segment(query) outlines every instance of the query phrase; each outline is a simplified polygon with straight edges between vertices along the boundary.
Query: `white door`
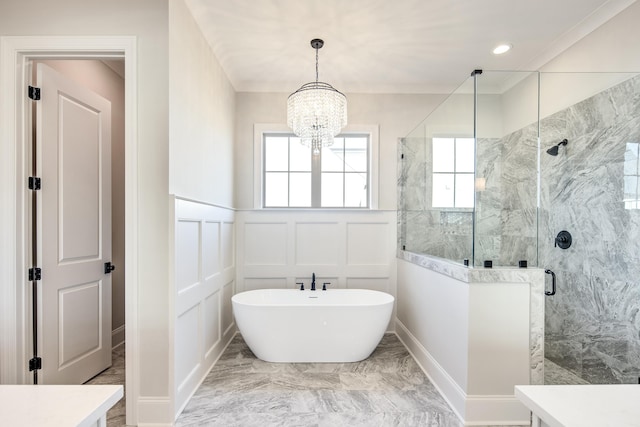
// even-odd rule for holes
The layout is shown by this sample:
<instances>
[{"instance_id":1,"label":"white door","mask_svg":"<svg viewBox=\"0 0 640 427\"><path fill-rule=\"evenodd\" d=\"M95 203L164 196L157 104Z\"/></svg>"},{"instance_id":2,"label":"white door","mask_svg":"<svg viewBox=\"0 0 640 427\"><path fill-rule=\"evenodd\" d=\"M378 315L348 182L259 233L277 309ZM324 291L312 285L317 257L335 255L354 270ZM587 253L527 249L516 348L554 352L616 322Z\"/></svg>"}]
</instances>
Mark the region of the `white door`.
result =
<instances>
[{"instance_id":1,"label":"white door","mask_svg":"<svg viewBox=\"0 0 640 427\"><path fill-rule=\"evenodd\" d=\"M36 103L36 169L42 180L42 187L38 194L38 256L43 278L39 284L41 309L39 335L42 369L39 374L41 384L81 384L111 365L111 275L105 272L105 263L111 261L111 107L109 101L68 79L44 64L37 64L37 85L41 90L41 100Z\"/></svg>"}]
</instances>

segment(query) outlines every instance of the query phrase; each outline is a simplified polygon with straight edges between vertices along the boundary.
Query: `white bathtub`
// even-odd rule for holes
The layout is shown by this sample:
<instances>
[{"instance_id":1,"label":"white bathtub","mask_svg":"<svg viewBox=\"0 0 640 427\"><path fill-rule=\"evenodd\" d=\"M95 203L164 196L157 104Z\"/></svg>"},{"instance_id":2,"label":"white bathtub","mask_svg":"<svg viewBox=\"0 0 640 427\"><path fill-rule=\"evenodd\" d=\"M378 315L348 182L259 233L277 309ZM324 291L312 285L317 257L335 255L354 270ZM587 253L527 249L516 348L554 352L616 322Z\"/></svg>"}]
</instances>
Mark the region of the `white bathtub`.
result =
<instances>
[{"instance_id":1,"label":"white bathtub","mask_svg":"<svg viewBox=\"0 0 640 427\"><path fill-rule=\"evenodd\" d=\"M361 289L332 289L325 291L296 290L288 289L267 289L243 292L232 296L233 310L237 325L246 343L258 358L270 362L353 362L365 359L371 354L380 341L389 323L393 307L394 297L383 292Z\"/></svg>"}]
</instances>

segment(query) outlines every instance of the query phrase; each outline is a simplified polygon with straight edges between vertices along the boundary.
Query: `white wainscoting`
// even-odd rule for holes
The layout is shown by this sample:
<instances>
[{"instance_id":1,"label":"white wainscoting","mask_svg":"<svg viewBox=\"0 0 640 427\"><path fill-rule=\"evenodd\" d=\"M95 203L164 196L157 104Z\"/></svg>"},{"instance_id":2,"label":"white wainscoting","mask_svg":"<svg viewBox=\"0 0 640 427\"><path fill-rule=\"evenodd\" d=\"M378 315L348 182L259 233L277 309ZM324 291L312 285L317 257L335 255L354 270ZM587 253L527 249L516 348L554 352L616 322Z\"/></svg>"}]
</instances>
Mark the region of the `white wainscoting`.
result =
<instances>
[{"instance_id":1,"label":"white wainscoting","mask_svg":"<svg viewBox=\"0 0 640 427\"><path fill-rule=\"evenodd\" d=\"M235 291L235 256L234 220L235 214L233 210L182 199L174 197L173 288L173 300L174 368L173 385L175 416L177 417L232 337L235 330L231 307L231 298Z\"/></svg>"},{"instance_id":2,"label":"white wainscoting","mask_svg":"<svg viewBox=\"0 0 640 427\"><path fill-rule=\"evenodd\" d=\"M261 210L237 211L237 292L266 288L297 288L296 283L303 282L306 289L310 287L312 273L316 273L316 284L320 290L323 283L328 282L328 288L360 288L378 290L396 296L396 211L378 211Z\"/></svg>"},{"instance_id":3,"label":"white wainscoting","mask_svg":"<svg viewBox=\"0 0 640 427\"><path fill-rule=\"evenodd\" d=\"M540 277L538 269L476 269L473 275L463 280L402 260L398 260L398 313L396 329L398 336L463 423L470 426L505 425L530 425L529 410L514 396L514 385L528 385L532 374L531 355L535 344L530 341L531 297L531 278ZM450 271L468 270L462 266L456 267L444 261L431 261L448 267ZM534 284L533 289L542 295L542 287Z\"/></svg>"}]
</instances>

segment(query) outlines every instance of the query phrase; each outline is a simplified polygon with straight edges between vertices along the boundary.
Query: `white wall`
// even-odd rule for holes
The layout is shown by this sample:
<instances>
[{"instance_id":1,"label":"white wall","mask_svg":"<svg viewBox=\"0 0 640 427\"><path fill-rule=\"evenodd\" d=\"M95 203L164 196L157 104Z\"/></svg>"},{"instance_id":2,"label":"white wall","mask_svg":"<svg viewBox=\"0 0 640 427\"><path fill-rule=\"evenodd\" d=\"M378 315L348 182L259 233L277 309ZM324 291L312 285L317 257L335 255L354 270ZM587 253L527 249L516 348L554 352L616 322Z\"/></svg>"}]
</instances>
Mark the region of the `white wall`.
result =
<instances>
[{"instance_id":1,"label":"white wall","mask_svg":"<svg viewBox=\"0 0 640 427\"><path fill-rule=\"evenodd\" d=\"M174 370L175 416L177 417L224 349L235 331L231 305L231 299L235 289L235 268L234 211L210 205L175 198L175 219L173 223L174 249L172 264L175 268L172 281L173 319Z\"/></svg>"},{"instance_id":2,"label":"white wall","mask_svg":"<svg viewBox=\"0 0 640 427\"><path fill-rule=\"evenodd\" d=\"M498 275L491 275L492 271L487 271L487 282L468 282L398 259L398 299L397 332L431 380L461 419L469 425L529 424L529 412L514 398L514 385L530 383L530 343L531 317L530 292L538 292L537 286L532 289L524 273L518 282L497 282ZM444 269L457 270L443 261Z\"/></svg>"},{"instance_id":3,"label":"white wall","mask_svg":"<svg viewBox=\"0 0 640 427\"><path fill-rule=\"evenodd\" d=\"M267 288L297 288L296 282L303 282L306 289L310 288L312 272L316 274L316 285L320 290L324 282L329 282L328 288L361 288L381 291L396 295L395 229L396 216L394 211L325 211L301 210L292 212L277 210L255 210L237 212L237 291Z\"/></svg>"},{"instance_id":4,"label":"white wall","mask_svg":"<svg viewBox=\"0 0 640 427\"><path fill-rule=\"evenodd\" d=\"M95 60L46 60L41 61L82 85L99 94L111 102L112 132L111 146L112 184L112 261L116 268L112 275L112 346L116 346L124 342L125 338L124 330L125 322L125 284L124 280L125 264L125 254L124 239L125 235L124 212L125 208L124 197L124 136L125 132L124 123L124 79L101 61Z\"/></svg>"},{"instance_id":5,"label":"white wall","mask_svg":"<svg viewBox=\"0 0 640 427\"><path fill-rule=\"evenodd\" d=\"M469 322L467 285L453 279L398 259L398 283L397 318L425 348L463 391L467 388L468 367L467 363Z\"/></svg>"},{"instance_id":6,"label":"white wall","mask_svg":"<svg viewBox=\"0 0 640 427\"><path fill-rule=\"evenodd\" d=\"M348 104L348 125L379 125L379 209L386 210L390 209L395 210L397 206L396 197L397 167L396 163L398 138L406 136L446 96L438 95L347 94ZM236 108L236 140L235 157L236 201L235 206L239 209L253 209L253 143L254 139L253 124L260 123L281 124L286 126L286 101L289 94L281 93L238 93Z\"/></svg>"},{"instance_id":7,"label":"white wall","mask_svg":"<svg viewBox=\"0 0 640 427\"><path fill-rule=\"evenodd\" d=\"M171 394L173 403L172 416L177 417L232 337L235 331L230 301L235 289L235 212L230 208L233 204L233 150L235 93L229 81L194 20L183 0L172 0L169 4L169 97L170 169L169 190L177 196L171 209L176 213L173 223L172 258L170 313L173 360Z\"/></svg>"},{"instance_id":8,"label":"white wall","mask_svg":"<svg viewBox=\"0 0 640 427\"><path fill-rule=\"evenodd\" d=\"M138 299L135 336L127 338L138 344L136 350L137 362L128 368L135 370L135 382L127 390L128 396L132 396L138 416L137 422L162 422L172 419L169 395L169 320L167 314L169 306L168 241L169 207L168 184L169 180L168 165L168 11L167 0L116 0L105 2L89 2L82 0L25 0L0 2L0 36L15 35L67 36L124 35L137 37L137 120L136 124L138 187L138 218L136 224L127 224L138 233L128 237L138 241L137 290ZM13 235L14 230L0 230L3 236ZM9 269L16 265L14 261L7 259ZM7 123L0 123L0 126L12 126ZM2 282L1 286L11 286ZM3 199L8 195L0 194Z\"/></svg>"},{"instance_id":9,"label":"white wall","mask_svg":"<svg viewBox=\"0 0 640 427\"><path fill-rule=\"evenodd\" d=\"M229 81L199 29L183 0L169 2L170 20L169 32L170 120L170 193L193 199L229 207L233 207L234 179L233 172L235 92Z\"/></svg>"}]
</instances>

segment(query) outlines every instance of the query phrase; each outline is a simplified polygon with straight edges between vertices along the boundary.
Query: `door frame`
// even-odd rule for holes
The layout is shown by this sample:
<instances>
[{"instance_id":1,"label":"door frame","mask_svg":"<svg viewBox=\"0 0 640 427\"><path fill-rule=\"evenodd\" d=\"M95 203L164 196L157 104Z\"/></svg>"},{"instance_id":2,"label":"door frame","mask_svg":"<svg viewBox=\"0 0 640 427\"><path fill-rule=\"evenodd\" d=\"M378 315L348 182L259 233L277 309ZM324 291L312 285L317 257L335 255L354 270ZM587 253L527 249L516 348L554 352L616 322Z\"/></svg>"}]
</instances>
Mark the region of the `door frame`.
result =
<instances>
[{"instance_id":1,"label":"door frame","mask_svg":"<svg viewBox=\"0 0 640 427\"><path fill-rule=\"evenodd\" d=\"M28 384L30 376L27 368L30 346L28 282L26 274L28 268L29 228L27 223L29 203L26 177L29 170L28 145L31 130L28 109L30 105L26 95L30 59L91 59L124 58L125 64L125 283L126 405L127 423L135 424L140 387L139 380L139 334L137 322L138 304L138 219L137 60L137 42L134 36L9 36L0 38L0 147L0 233L3 237L0 241L0 360L0 384Z\"/></svg>"}]
</instances>

